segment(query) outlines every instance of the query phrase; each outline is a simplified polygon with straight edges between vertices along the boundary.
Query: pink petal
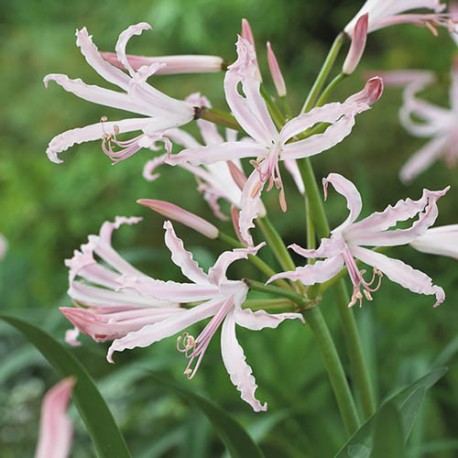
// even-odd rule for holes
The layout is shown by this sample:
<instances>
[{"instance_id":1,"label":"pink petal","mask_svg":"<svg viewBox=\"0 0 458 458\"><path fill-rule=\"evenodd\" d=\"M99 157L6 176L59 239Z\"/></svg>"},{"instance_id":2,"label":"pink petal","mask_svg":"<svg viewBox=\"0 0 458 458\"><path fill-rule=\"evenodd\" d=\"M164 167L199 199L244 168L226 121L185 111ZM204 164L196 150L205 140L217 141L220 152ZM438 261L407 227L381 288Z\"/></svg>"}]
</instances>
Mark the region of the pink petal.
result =
<instances>
[{"instance_id":1,"label":"pink petal","mask_svg":"<svg viewBox=\"0 0 458 458\"><path fill-rule=\"evenodd\" d=\"M451 257L457 259L458 259L458 225L449 225L430 229L429 229L421 236L410 243L412 247L421 252Z\"/></svg>"},{"instance_id":2,"label":"pink petal","mask_svg":"<svg viewBox=\"0 0 458 458\"><path fill-rule=\"evenodd\" d=\"M447 192L448 187L441 191L434 191L424 190L421 200L413 201L409 199L399 201L394 207L388 206L384 212L374 214L355 224L346 231L345 237L348 243L359 245L384 246L394 246L409 243L424 233L435 221L438 215L437 200ZM407 220L418 215L418 220L414 222L409 229L404 229L386 230L400 222Z\"/></svg>"},{"instance_id":3,"label":"pink petal","mask_svg":"<svg viewBox=\"0 0 458 458\"><path fill-rule=\"evenodd\" d=\"M135 25L130 26L124 31L120 34L115 48L118 59L124 67L124 68L128 70L132 77L136 73L132 68L127 58L126 53L126 46L131 37L135 35L140 35L145 30L150 30L153 28L147 22L143 22Z\"/></svg>"},{"instance_id":4,"label":"pink petal","mask_svg":"<svg viewBox=\"0 0 458 458\"><path fill-rule=\"evenodd\" d=\"M130 98L127 94L118 92L93 85L89 85L85 83L80 79L71 79L62 74L47 74L43 80L46 87L48 87L49 82L53 81L68 92L72 93L81 98L90 102L127 111L138 114L142 114L146 116L150 116L150 110L141 103Z\"/></svg>"},{"instance_id":5,"label":"pink petal","mask_svg":"<svg viewBox=\"0 0 458 458\"><path fill-rule=\"evenodd\" d=\"M276 57L272 49L270 42L267 42L267 51L268 63L270 71L277 93L279 97L284 97L287 93L285 84L283 76L281 71Z\"/></svg>"},{"instance_id":6,"label":"pink petal","mask_svg":"<svg viewBox=\"0 0 458 458\"><path fill-rule=\"evenodd\" d=\"M143 348L163 339L181 332L190 326L215 314L221 304L221 299L218 298L199 305L176 316L173 316L155 324L144 326L141 330L127 334L125 337L115 340L109 348L107 355L107 360L112 363L113 361L112 357L114 352L118 352L138 347Z\"/></svg>"},{"instance_id":7,"label":"pink petal","mask_svg":"<svg viewBox=\"0 0 458 458\"><path fill-rule=\"evenodd\" d=\"M107 136L111 136L124 133L141 130L147 126L152 121L147 118L133 118L119 121L107 122L101 122L81 128L76 128L60 134L52 139L46 151L46 153L52 162L59 163L63 162L57 155L74 145L89 141L100 140Z\"/></svg>"},{"instance_id":8,"label":"pink petal","mask_svg":"<svg viewBox=\"0 0 458 458\"><path fill-rule=\"evenodd\" d=\"M112 83L125 90L127 90L129 85L129 78L125 73L111 65L105 60L103 58L97 48L93 43L91 38L88 34L87 30L85 27L81 30L76 32L77 40L76 44L80 48L81 52L90 66L105 80Z\"/></svg>"},{"instance_id":9,"label":"pink petal","mask_svg":"<svg viewBox=\"0 0 458 458\"><path fill-rule=\"evenodd\" d=\"M321 240L320 246L316 249L305 249L296 244L293 244L288 247L294 251L301 256L308 258L326 258L333 257L339 255L342 251L346 249L346 245L345 241L341 235L335 233L331 238L325 238Z\"/></svg>"},{"instance_id":10,"label":"pink petal","mask_svg":"<svg viewBox=\"0 0 458 458\"><path fill-rule=\"evenodd\" d=\"M337 228L332 232L337 232L343 230L354 223L357 218L360 214L362 209L362 203L361 196L354 184L340 174L334 173L330 173L327 178L323 179L323 183L325 198L326 200L328 183L332 184L335 190L345 198L347 202L347 207L350 212L346 220Z\"/></svg>"},{"instance_id":11,"label":"pink petal","mask_svg":"<svg viewBox=\"0 0 458 458\"><path fill-rule=\"evenodd\" d=\"M266 328L276 329L284 320L288 320L299 319L304 325L305 321L303 315L299 313L288 313L270 314L263 310L258 310L254 312L248 309L235 309L234 311L235 323L250 330L257 331Z\"/></svg>"},{"instance_id":12,"label":"pink petal","mask_svg":"<svg viewBox=\"0 0 458 458\"><path fill-rule=\"evenodd\" d=\"M73 428L72 423L66 412L76 380L73 378L66 378L60 382L48 391L43 400L40 424L39 438L35 455L35 458L65 458L69 456L73 434Z\"/></svg>"},{"instance_id":13,"label":"pink petal","mask_svg":"<svg viewBox=\"0 0 458 458\"><path fill-rule=\"evenodd\" d=\"M282 272L271 277L266 283L270 283L279 279L288 279L292 281L298 280L305 285L312 285L318 283L322 283L330 279L340 272L344 263L341 256L334 256L322 261L318 261L314 264L309 264L302 267L297 267L294 271Z\"/></svg>"},{"instance_id":14,"label":"pink petal","mask_svg":"<svg viewBox=\"0 0 458 458\"><path fill-rule=\"evenodd\" d=\"M436 299L434 307L439 306L445 299L445 294L443 289L433 284L431 278L422 272L415 269L399 260L390 258L382 254L360 247L351 247L350 251L354 257L369 265L378 269L388 277L392 281L415 293L429 295L435 295Z\"/></svg>"},{"instance_id":15,"label":"pink petal","mask_svg":"<svg viewBox=\"0 0 458 458\"><path fill-rule=\"evenodd\" d=\"M426 170L434 161L443 155L449 145L450 140L448 136L442 135L435 138L426 144L411 157L401 169L400 174L400 178L402 182L407 184L409 183L420 174Z\"/></svg>"},{"instance_id":16,"label":"pink petal","mask_svg":"<svg viewBox=\"0 0 458 458\"><path fill-rule=\"evenodd\" d=\"M364 52L367 37L368 29L368 12L359 17L355 24L355 28L352 35L351 41L351 45L348 53L343 65L342 70L344 74L349 75L353 73L359 63Z\"/></svg>"},{"instance_id":17,"label":"pink petal","mask_svg":"<svg viewBox=\"0 0 458 458\"><path fill-rule=\"evenodd\" d=\"M256 399L255 394L257 387L255 379L252 373L252 369L246 362L246 358L242 348L237 340L235 330L235 323L233 313L229 313L223 323L221 334L221 347L222 357L224 364L232 382L241 393L241 398L251 406L255 412L267 411L267 403L262 404Z\"/></svg>"},{"instance_id":18,"label":"pink petal","mask_svg":"<svg viewBox=\"0 0 458 458\"><path fill-rule=\"evenodd\" d=\"M197 284L201 284L208 285L209 283L207 276L194 260L191 253L185 250L182 240L176 236L172 223L169 221L164 221L165 237L165 243L171 254L171 258L175 265L177 265L181 270L184 276Z\"/></svg>"}]
</instances>

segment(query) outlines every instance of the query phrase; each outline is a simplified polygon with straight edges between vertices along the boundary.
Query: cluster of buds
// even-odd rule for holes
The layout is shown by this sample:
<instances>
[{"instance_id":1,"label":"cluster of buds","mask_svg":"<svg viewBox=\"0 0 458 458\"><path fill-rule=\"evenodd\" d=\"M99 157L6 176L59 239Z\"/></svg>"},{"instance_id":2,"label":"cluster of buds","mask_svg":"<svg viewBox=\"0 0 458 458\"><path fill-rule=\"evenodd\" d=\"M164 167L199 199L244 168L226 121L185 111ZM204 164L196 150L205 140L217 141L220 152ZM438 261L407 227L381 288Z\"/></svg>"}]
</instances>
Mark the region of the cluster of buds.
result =
<instances>
[{"instance_id":1,"label":"cluster of buds","mask_svg":"<svg viewBox=\"0 0 458 458\"><path fill-rule=\"evenodd\" d=\"M353 183L338 173L330 173L323 181L325 197L329 183L346 199L350 213L347 219L329 234L317 231L321 244L316 248L313 240L306 249L295 244L290 247L301 256L314 260L302 266L291 265L285 246L271 227L262 198L265 193L276 188L281 211L289 210L281 171L284 165L300 192L309 202L317 198L307 170L309 158L329 150L351 134L358 115L370 109L383 94L383 80L379 75L369 79L360 91L339 102L325 103L334 83L322 92L319 103L306 103L304 110L293 117L286 101L287 89L279 64L271 45L267 43L268 64L277 94L275 99L265 91L250 24L245 20L236 43L237 59L225 69L222 58L215 56L179 56L145 57L126 54L126 45L132 36L150 28L145 22L132 26L119 35L115 53L100 53L85 28L77 32L77 44L86 60L102 78L120 88L119 92L86 84L63 75L48 75L44 82L54 81L68 91L88 101L134 113L140 116L116 121L105 119L95 124L61 133L50 142L47 153L52 162L61 162L59 154L74 144L96 140L101 142L103 151L116 163L144 149L154 152L166 150L146 162L143 174L147 180L158 180L157 167L167 165L181 167L195 176L200 190L218 220L232 219L237 240L227 236L214 224L171 203L153 199L140 199L139 203L164 216L165 244L174 263L188 280L182 283L154 278L136 269L113 249L111 241L113 231L122 225L139 223L140 218L121 218L104 223L98 235L90 235L87 243L66 262L70 272L69 294L76 306L60 308L75 328L67 333L67 342L77 346L80 331L98 341L111 341L107 357L112 363L114 352L145 346L179 333L177 348L189 359L184 372L189 379L194 376L217 329L221 328L221 355L231 380L254 411L266 411L267 405L254 396L257 385L235 333L236 325L253 330L276 327L285 320L304 322L302 311L318 303L308 296L310 286L331 281L347 269L353 288L349 306L369 300L379 287L383 275L414 293L435 296L435 307L445 300L445 292L424 273L368 247L390 247L409 244L420 251L457 257L456 250L442 248L436 240L445 237L456 246L457 226L432 228L438 216L437 202L448 190L431 191L426 188L418 200L405 199L357 222L362 208L361 195ZM352 41L340 75L352 74L363 55L368 33L390 25L409 23L426 26L434 31L436 24L454 28L454 14L445 14L439 0L408 1L369 0L339 36ZM172 98L153 87L147 80L161 74L210 72L225 71L224 91L230 114L213 110L208 99L198 92L183 100ZM266 291L284 289L286 295L299 298L287 312L274 314L263 310L252 310L246 305L251 281L227 279L226 271L233 262L249 258L265 275ZM232 249L222 253L207 273L202 270L175 232L171 220L179 222L211 239L219 238L232 244ZM418 84L406 95L405 123L414 131L411 115L423 116L429 124L420 128L435 136L435 129L449 114L428 108L415 97ZM264 263L257 253L267 244L277 256L284 271L279 272ZM203 320L209 320L202 332L194 338L186 329ZM193 120L197 123L201 139L197 139L184 129ZM359 261L374 268L372 280L365 280ZM260 228L267 226L263 240L256 240L253 229L259 223ZM415 8L427 8L435 13L400 14ZM397 224L415 218L409 229L393 229ZM448 142L452 136L451 127L447 131L435 141ZM422 167L407 164L409 178ZM225 212L220 201L228 203L232 211ZM218 131L217 124L227 127L224 136ZM137 134L126 140L119 137L133 132ZM458 77L454 74L454 97ZM173 145L181 149L173 153Z\"/></svg>"}]
</instances>

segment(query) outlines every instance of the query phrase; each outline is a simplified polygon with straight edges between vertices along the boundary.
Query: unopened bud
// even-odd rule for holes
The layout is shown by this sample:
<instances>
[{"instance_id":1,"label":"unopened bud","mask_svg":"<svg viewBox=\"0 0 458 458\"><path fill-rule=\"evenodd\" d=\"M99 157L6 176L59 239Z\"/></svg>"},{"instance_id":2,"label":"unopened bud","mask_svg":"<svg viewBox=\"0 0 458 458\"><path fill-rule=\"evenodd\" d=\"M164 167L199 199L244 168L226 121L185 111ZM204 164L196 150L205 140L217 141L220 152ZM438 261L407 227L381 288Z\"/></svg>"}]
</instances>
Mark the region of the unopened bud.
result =
<instances>
[{"instance_id":1,"label":"unopened bud","mask_svg":"<svg viewBox=\"0 0 458 458\"><path fill-rule=\"evenodd\" d=\"M363 54L365 48L368 30L368 12L360 17L356 23L354 31L352 37L351 45L343 66L342 70L345 75L350 75L356 68Z\"/></svg>"},{"instance_id":2,"label":"unopened bud","mask_svg":"<svg viewBox=\"0 0 458 458\"><path fill-rule=\"evenodd\" d=\"M287 93L285 83L278 62L274 53L271 46L270 42L267 42L267 51L268 63L271 74L277 93L279 97L284 97Z\"/></svg>"},{"instance_id":3,"label":"unopened bud","mask_svg":"<svg viewBox=\"0 0 458 458\"><path fill-rule=\"evenodd\" d=\"M176 205L165 201L149 199L141 199L136 202L147 207L154 211L171 220L179 222L184 225L191 228L205 236L211 239L215 239L218 237L219 231L217 227L200 217Z\"/></svg>"}]
</instances>

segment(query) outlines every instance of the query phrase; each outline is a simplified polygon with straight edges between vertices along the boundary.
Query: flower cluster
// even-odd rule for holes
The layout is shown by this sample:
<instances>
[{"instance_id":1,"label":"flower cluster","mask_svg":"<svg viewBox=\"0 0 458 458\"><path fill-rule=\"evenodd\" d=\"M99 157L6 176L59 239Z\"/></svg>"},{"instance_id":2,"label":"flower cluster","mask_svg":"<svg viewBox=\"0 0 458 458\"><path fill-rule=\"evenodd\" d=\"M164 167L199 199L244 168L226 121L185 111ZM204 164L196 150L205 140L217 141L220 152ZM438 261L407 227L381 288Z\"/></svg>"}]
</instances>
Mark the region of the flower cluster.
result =
<instances>
[{"instance_id":1,"label":"flower cluster","mask_svg":"<svg viewBox=\"0 0 458 458\"><path fill-rule=\"evenodd\" d=\"M328 234L309 158L329 150L351 134L358 116L371 108L383 94L383 80L379 75L368 80L360 91L340 101L326 102L335 84L353 72L363 55L368 33L390 25L409 23L424 25L435 31L436 24L454 29L455 13L447 14L439 0L407 1L368 0L339 36L352 39L341 74L323 90L324 80L317 79L304 110L293 116L286 100L287 87L271 44L267 43L267 61L278 97L271 97L266 91L250 25L245 19L236 43L237 60L226 68L218 56L179 56L145 57L125 54L129 38L151 28L147 23L135 24L120 34L114 53L99 52L85 28L76 32L77 44L90 66L109 83L119 86L120 92L91 85L65 75L49 74L44 82L54 81L68 91L90 102L127 111L140 116L116 121L103 118L97 123L65 132L52 139L46 152L53 162L61 162L59 154L75 144L96 140L115 164L144 149L160 153L147 161L142 175L149 181L159 179L158 166L178 166L194 175L200 191L218 220L232 219L236 239L223 233L217 226L169 202L142 198L138 202L164 216L165 244L173 261L187 280L183 282L161 280L145 274L126 261L112 247L112 233L122 225L137 224L141 218L117 217L114 222L107 222L66 263L69 269L69 294L75 306L60 309L75 328L67 333L67 342L77 346L80 332L99 342L110 341L107 358L112 363L114 353L137 347L145 347L178 333L177 348L188 360L184 373L189 378L193 378L216 331L221 328L221 356L230 379L255 412L268 408L255 397L257 385L236 336L236 325L252 330L276 327L285 320L307 320L307 309L318 306L319 297L310 286L332 281L347 272L354 289L348 306L368 300L379 287L383 275L412 292L435 296L435 307L445 300L445 293L429 276L378 250L407 244L420 251L457 257L457 252L438 241L446 239L456 247L457 225L431 229L438 216L438 201L449 189L434 191L426 189L418 200L406 199L357 221L362 209L362 197L353 183L338 173L330 173L323 181L325 196L330 183L346 200L350 214L342 224ZM402 119L409 132L435 138L407 164L401 173L406 181L419 173L446 147L449 160L456 153L455 128L458 75L453 70L452 113L417 99L416 95L430 79L429 73L391 74L391 83L407 84ZM282 173L283 164L314 214L308 215L308 248L294 244L289 247L309 262L296 267L271 222L263 198L268 191L277 190L280 209L285 213L288 208ZM224 95L231 112L216 111L202 93L191 94L182 101L158 91L147 80L159 74L210 72L225 71ZM232 247L222 253L207 273L201 269L174 230L171 220L180 222L211 239L219 239ZM282 314L249 309L248 296L257 283L260 290L288 298L288 308ZM263 282L227 278L227 268L236 261L249 259L264 274ZM269 246L283 270L268 265L262 258L264 244ZM209 321L196 337L187 329L204 319ZM372 278L365 278L359 262L374 268ZM200 139L185 129L190 122L196 121ZM434 13L400 13L423 7ZM426 122L418 126L412 118L421 118ZM227 128L224 137L218 129L217 124ZM124 140L120 137L133 132L135 136Z\"/></svg>"}]
</instances>

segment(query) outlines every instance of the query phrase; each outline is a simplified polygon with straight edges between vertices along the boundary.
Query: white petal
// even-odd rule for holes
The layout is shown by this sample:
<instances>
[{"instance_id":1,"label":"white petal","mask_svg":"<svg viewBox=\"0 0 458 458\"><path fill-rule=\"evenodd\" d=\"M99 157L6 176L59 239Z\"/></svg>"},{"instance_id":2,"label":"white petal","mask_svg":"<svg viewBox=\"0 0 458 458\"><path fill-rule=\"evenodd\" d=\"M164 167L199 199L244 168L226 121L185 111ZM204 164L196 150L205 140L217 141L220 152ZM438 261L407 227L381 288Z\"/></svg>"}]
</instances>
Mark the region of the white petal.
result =
<instances>
[{"instance_id":1,"label":"white petal","mask_svg":"<svg viewBox=\"0 0 458 458\"><path fill-rule=\"evenodd\" d=\"M298 319L303 323L305 323L304 318L301 313L288 313L270 314L263 310L258 310L254 312L248 309L235 309L233 313L234 313L236 324L251 330L256 331L266 328L276 329L284 320Z\"/></svg>"},{"instance_id":2,"label":"white petal","mask_svg":"<svg viewBox=\"0 0 458 458\"><path fill-rule=\"evenodd\" d=\"M257 388L256 382L251 368L246 362L246 358L242 348L237 340L235 330L235 323L233 314L229 313L223 323L221 334L221 347L222 357L224 364L232 382L240 392L242 400L250 404L255 412L267 411L267 403L262 404L255 396L255 392Z\"/></svg>"},{"instance_id":3,"label":"white petal","mask_svg":"<svg viewBox=\"0 0 458 458\"><path fill-rule=\"evenodd\" d=\"M439 255L447 256L458 259L458 225L448 225L445 226L428 229L425 234L411 242L410 245L420 252L429 253Z\"/></svg>"}]
</instances>

